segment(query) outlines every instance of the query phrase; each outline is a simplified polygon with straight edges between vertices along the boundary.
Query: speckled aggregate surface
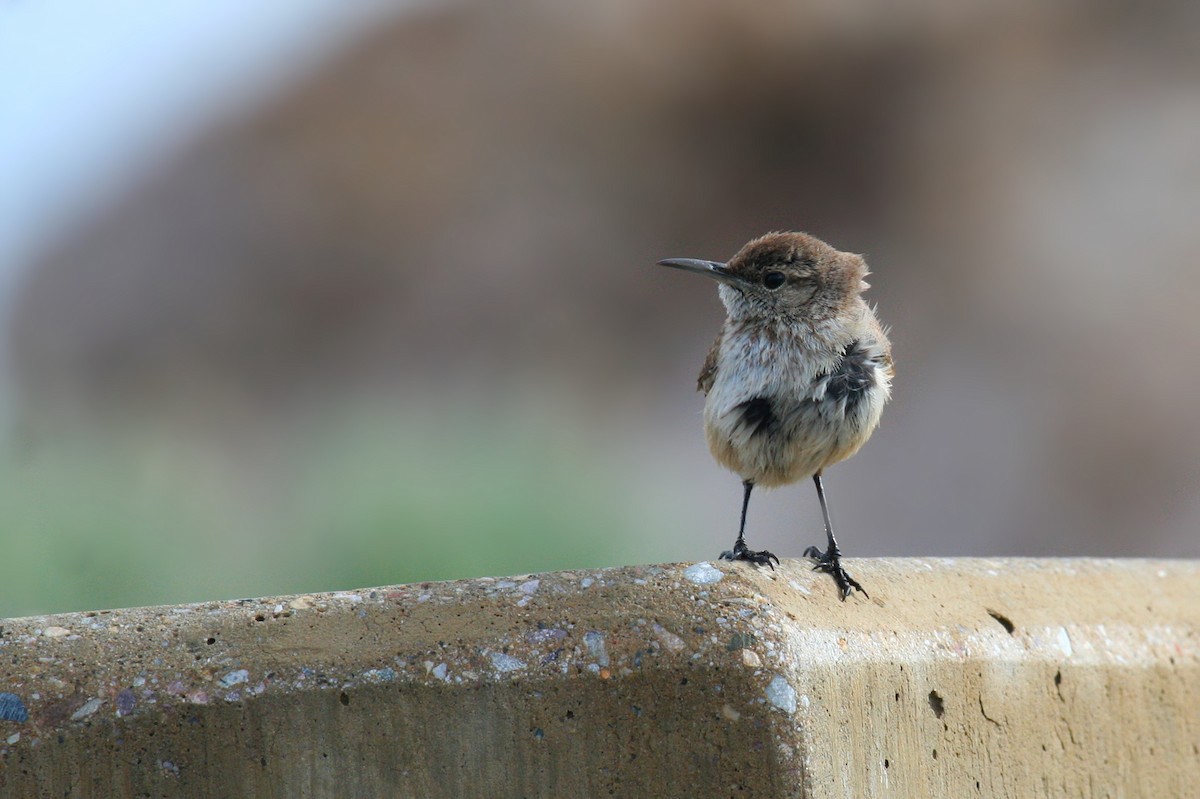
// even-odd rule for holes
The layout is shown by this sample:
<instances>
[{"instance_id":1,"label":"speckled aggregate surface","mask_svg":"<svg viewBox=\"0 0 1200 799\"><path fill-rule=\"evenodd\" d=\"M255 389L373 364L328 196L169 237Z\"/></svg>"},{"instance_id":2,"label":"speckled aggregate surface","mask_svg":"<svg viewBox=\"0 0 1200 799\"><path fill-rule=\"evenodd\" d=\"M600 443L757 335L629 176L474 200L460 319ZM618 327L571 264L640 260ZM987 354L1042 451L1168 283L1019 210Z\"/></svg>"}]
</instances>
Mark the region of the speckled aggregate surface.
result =
<instances>
[{"instance_id":1,"label":"speckled aggregate surface","mask_svg":"<svg viewBox=\"0 0 1200 799\"><path fill-rule=\"evenodd\" d=\"M802 561L786 561L775 571L717 561L408 585L324 594L16 619L0 622L0 796L815 796L1032 796L1125 795L1200 796L1200 564L1185 561L1009 560L909 560L855 560L850 568L872 594L838 602L832 582Z\"/></svg>"}]
</instances>

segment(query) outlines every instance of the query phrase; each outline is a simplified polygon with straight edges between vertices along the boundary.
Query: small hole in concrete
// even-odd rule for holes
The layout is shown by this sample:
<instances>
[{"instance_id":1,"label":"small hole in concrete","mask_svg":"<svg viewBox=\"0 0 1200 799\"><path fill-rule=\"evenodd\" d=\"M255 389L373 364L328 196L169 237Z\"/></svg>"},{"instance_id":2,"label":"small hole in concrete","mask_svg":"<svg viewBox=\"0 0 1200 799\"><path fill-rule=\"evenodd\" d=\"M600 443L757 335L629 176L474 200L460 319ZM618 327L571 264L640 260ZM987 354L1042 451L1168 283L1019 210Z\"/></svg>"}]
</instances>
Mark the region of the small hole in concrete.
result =
<instances>
[{"instance_id":1,"label":"small hole in concrete","mask_svg":"<svg viewBox=\"0 0 1200 799\"><path fill-rule=\"evenodd\" d=\"M1061 686L1062 680L1062 675L1060 670L1056 672L1054 678L1054 682L1056 686Z\"/></svg>"},{"instance_id":2,"label":"small hole in concrete","mask_svg":"<svg viewBox=\"0 0 1200 799\"><path fill-rule=\"evenodd\" d=\"M938 752L935 748L932 751L932 756L934 760L938 760Z\"/></svg>"},{"instance_id":3,"label":"small hole in concrete","mask_svg":"<svg viewBox=\"0 0 1200 799\"><path fill-rule=\"evenodd\" d=\"M890 767L890 763L888 759L884 759L884 766L885 770L889 769Z\"/></svg>"},{"instance_id":4,"label":"small hole in concrete","mask_svg":"<svg viewBox=\"0 0 1200 799\"><path fill-rule=\"evenodd\" d=\"M206 644L211 645L215 644L216 640L216 638L214 637L210 637L206 639Z\"/></svg>"},{"instance_id":5,"label":"small hole in concrete","mask_svg":"<svg viewBox=\"0 0 1200 799\"><path fill-rule=\"evenodd\" d=\"M260 613L255 616L255 621L258 622L265 622L265 615Z\"/></svg>"},{"instance_id":6,"label":"small hole in concrete","mask_svg":"<svg viewBox=\"0 0 1200 799\"><path fill-rule=\"evenodd\" d=\"M929 694L928 699L930 706L936 717L940 719L944 714L944 701L936 691L931 691Z\"/></svg>"},{"instance_id":7,"label":"small hole in concrete","mask_svg":"<svg viewBox=\"0 0 1200 799\"><path fill-rule=\"evenodd\" d=\"M1003 627L1010 635L1014 634L1015 626L1011 620L999 612L987 608L987 613Z\"/></svg>"},{"instance_id":8,"label":"small hole in concrete","mask_svg":"<svg viewBox=\"0 0 1200 799\"><path fill-rule=\"evenodd\" d=\"M339 699L340 703L344 706L348 706L350 702L350 698L347 693L343 691L340 694Z\"/></svg>"}]
</instances>

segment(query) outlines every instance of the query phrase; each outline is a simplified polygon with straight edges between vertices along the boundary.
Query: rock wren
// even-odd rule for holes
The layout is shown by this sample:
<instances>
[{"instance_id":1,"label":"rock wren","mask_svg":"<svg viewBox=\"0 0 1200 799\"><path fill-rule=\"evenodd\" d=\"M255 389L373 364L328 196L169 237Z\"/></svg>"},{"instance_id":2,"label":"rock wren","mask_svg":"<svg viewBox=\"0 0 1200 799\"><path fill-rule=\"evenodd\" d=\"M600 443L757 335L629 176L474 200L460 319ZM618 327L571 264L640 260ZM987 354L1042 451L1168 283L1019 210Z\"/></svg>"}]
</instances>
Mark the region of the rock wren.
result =
<instances>
[{"instance_id":1,"label":"rock wren","mask_svg":"<svg viewBox=\"0 0 1200 799\"><path fill-rule=\"evenodd\" d=\"M744 490L739 531L732 550L721 553L721 558L774 566L779 560L771 551L752 551L745 544L746 511L754 486L776 487L812 476L820 501L827 539L826 551L811 546L803 554L817 561L815 568L834 577L842 601L855 589L867 593L842 567L821 480L823 469L854 454L871 435L889 398L893 368L890 343L872 308L859 296L866 288L867 265L860 256L839 251L804 233L770 233L747 243L728 263L691 259L666 259L657 263L715 278L728 316L699 373L698 389L705 394L704 423L708 445L717 462L742 477Z\"/></svg>"}]
</instances>

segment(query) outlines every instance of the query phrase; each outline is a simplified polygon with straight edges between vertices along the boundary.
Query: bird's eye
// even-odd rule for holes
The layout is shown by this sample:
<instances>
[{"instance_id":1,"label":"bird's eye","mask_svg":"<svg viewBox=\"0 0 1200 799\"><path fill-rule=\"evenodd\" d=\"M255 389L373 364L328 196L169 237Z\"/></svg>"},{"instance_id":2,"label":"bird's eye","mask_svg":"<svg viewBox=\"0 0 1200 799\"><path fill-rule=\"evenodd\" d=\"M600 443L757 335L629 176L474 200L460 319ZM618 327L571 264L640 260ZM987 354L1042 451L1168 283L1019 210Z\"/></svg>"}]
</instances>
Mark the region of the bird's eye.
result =
<instances>
[{"instance_id":1,"label":"bird's eye","mask_svg":"<svg viewBox=\"0 0 1200 799\"><path fill-rule=\"evenodd\" d=\"M774 290L780 288L786 281L786 276L781 271L768 271L763 275L762 282L763 286L769 290Z\"/></svg>"}]
</instances>

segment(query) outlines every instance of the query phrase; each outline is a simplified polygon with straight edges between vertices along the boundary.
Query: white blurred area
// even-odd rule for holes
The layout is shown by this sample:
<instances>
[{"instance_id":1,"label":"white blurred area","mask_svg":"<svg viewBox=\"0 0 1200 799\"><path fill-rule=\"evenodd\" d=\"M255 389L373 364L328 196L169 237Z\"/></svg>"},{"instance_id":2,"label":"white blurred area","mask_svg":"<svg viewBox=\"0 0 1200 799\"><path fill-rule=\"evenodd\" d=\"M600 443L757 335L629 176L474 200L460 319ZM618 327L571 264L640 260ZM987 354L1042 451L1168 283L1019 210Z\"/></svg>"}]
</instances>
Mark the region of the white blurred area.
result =
<instances>
[{"instance_id":1,"label":"white blurred area","mask_svg":"<svg viewBox=\"0 0 1200 799\"><path fill-rule=\"evenodd\" d=\"M894 399L874 440L826 479L846 554L1200 556L1200 428L1194 419L1200 196L1200 12L1190 3L968 6L931 2L899 8L835 2L734 7L718 2L430 4L399 11L312 1L178 10L109 6L93 27L64 5L0 4L0 114L18 110L19 124L0 126L0 231L5 349L17 476L85 441L94 462L126 464L114 529L147 497L174 496L192 515L171 555L235 546L245 551L244 580L215 584L190 575L201 594L339 587L326 581L405 579L715 556L734 536L741 487L707 457L693 380L721 317L713 286L651 266L663 256L727 258L747 239L771 229L803 229L867 257L880 316L892 325L898 371ZM821 538L819 509L808 483L754 497L749 544L793 556ZM40 503L24 503L29 529L54 530ZM65 552L97 538L71 520ZM62 579L95 580L85 557ZM265 579L253 564L275 562L285 573Z\"/></svg>"},{"instance_id":2,"label":"white blurred area","mask_svg":"<svg viewBox=\"0 0 1200 799\"><path fill-rule=\"evenodd\" d=\"M341 2L334 0L265 0L251 4L222 0L197 4L148 4L122 0L93 5L54 0L43 2L0 1L0 204L0 289L2 302L11 288L11 277L65 230L178 152L181 146L218 121L294 83L370 26L421 3Z\"/></svg>"}]
</instances>

